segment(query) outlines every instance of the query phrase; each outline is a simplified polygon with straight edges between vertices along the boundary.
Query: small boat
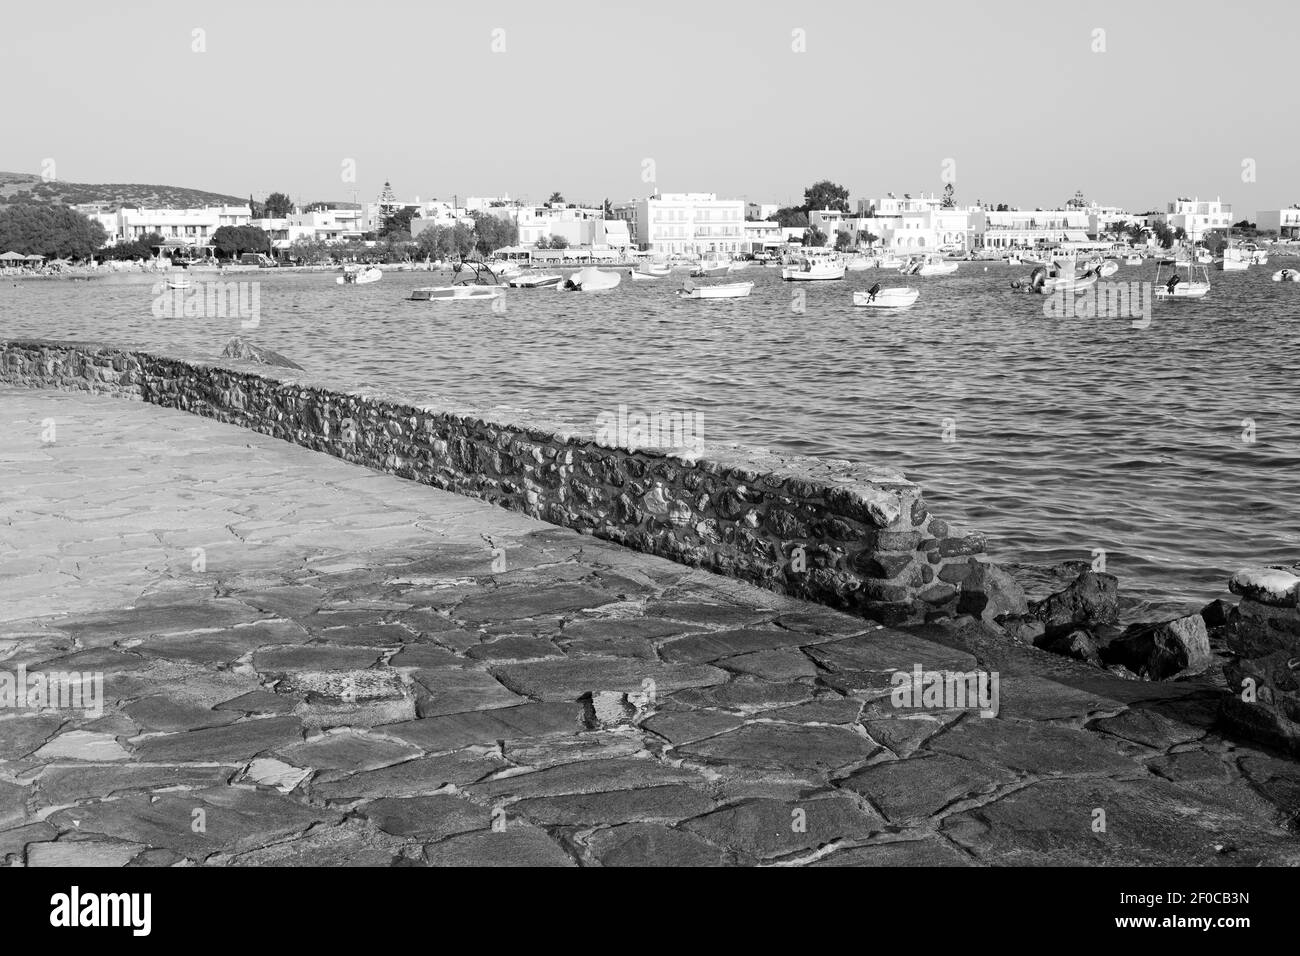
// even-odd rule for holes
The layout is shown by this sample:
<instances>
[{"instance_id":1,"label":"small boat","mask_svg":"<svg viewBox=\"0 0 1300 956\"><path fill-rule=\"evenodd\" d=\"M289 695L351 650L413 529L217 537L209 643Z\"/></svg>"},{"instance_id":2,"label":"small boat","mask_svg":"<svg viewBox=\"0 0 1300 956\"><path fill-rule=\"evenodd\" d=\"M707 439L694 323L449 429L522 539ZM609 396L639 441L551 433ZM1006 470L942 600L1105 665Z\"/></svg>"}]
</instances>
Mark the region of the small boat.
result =
<instances>
[{"instance_id":1,"label":"small boat","mask_svg":"<svg viewBox=\"0 0 1300 956\"><path fill-rule=\"evenodd\" d=\"M633 269L630 274L632 282L653 281L664 277L662 276L643 272L637 269Z\"/></svg>"},{"instance_id":2,"label":"small boat","mask_svg":"<svg viewBox=\"0 0 1300 956\"><path fill-rule=\"evenodd\" d=\"M639 273L642 278L660 278L668 276L672 270L672 266L667 263L659 262L661 263L644 263L633 269L634 278Z\"/></svg>"},{"instance_id":3,"label":"small boat","mask_svg":"<svg viewBox=\"0 0 1300 956\"><path fill-rule=\"evenodd\" d=\"M1127 266L1141 266L1144 262L1144 258L1140 255L1133 254L1125 257L1124 264Z\"/></svg>"},{"instance_id":4,"label":"small boat","mask_svg":"<svg viewBox=\"0 0 1300 956\"><path fill-rule=\"evenodd\" d=\"M689 299L706 299L739 298L748 297L755 283L749 282L729 283L705 286L696 286L688 280L681 289L677 290L677 295L682 298Z\"/></svg>"},{"instance_id":5,"label":"small boat","mask_svg":"<svg viewBox=\"0 0 1300 956\"><path fill-rule=\"evenodd\" d=\"M1107 278L1118 272L1120 267L1118 262L1114 260L1108 259L1100 262L1096 267L1096 274L1102 278Z\"/></svg>"},{"instance_id":6,"label":"small boat","mask_svg":"<svg viewBox=\"0 0 1300 956\"><path fill-rule=\"evenodd\" d=\"M837 256L811 255L802 257L795 263L784 267L782 271L782 279L788 281L808 281L839 280L844 278L846 267L844 261Z\"/></svg>"},{"instance_id":7,"label":"small boat","mask_svg":"<svg viewBox=\"0 0 1300 956\"><path fill-rule=\"evenodd\" d=\"M949 275L958 271L960 261L931 259L929 260L918 260L905 265L899 270L902 274L923 277Z\"/></svg>"},{"instance_id":8,"label":"small boat","mask_svg":"<svg viewBox=\"0 0 1300 956\"><path fill-rule=\"evenodd\" d=\"M383 271L373 266L357 270L346 270L343 275L336 277L336 284L343 285L356 284L354 285L368 284L379 281L383 276Z\"/></svg>"},{"instance_id":9,"label":"small boat","mask_svg":"<svg viewBox=\"0 0 1300 956\"><path fill-rule=\"evenodd\" d=\"M694 278L716 278L725 276L729 274L731 270L730 264L714 265L709 265L701 264L691 271L690 276Z\"/></svg>"},{"instance_id":10,"label":"small boat","mask_svg":"<svg viewBox=\"0 0 1300 956\"><path fill-rule=\"evenodd\" d=\"M521 274L508 280L506 284L511 288L542 288L559 286L564 281L562 275L540 274Z\"/></svg>"},{"instance_id":11,"label":"small boat","mask_svg":"<svg viewBox=\"0 0 1300 956\"><path fill-rule=\"evenodd\" d=\"M171 290L187 290L193 287L186 276L183 274L174 278L170 277L167 280L167 288Z\"/></svg>"},{"instance_id":12,"label":"small boat","mask_svg":"<svg viewBox=\"0 0 1300 956\"><path fill-rule=\"evenodd\" d=\"M1239 252L1241 251L1231 248L1226 248L1224 252L1223 258L1217 262L1219 269L1224 272L1241 271L1248 271L1250 264L1250 260Z\"/></svg>"},{"instance_id":13,"label":"small boat","mask_svg":"<svg viewBox=\"0 0 1300 956\"><path fill-rule=\"evenodd\" d=\"M521 274L522 270L517 262L506 260L493 260L482 263L482 266L499 278L509 278Z\"/></svg>"},{"instance_id":14,"label":"small boat","mask_svg":"<svg viewBox=\"0 0 1300 956\"><path fill-rule=\"evenodd\" d=\"M1159 268L1154 282L1154 297L1164 299L1188 299L1205 297L1210 291L1209 272L1204 265L1197 265L1190 261L1183 261L1174 267L1173 273L1168 280L1162 281ZM1187 280L1183 279L1178 273L1179 268L1187 268ZM1202 275L1201 279L1195 279L1195 271L1198 267Z\"/></svg>"},{"instance_id":15,"label":"small boat","mask_svg":"<svg viewBox=\"0 0 1300 956\"><path fill-rule=\"evenodd\" d=\"M1213 263L1213 256L1208 251L1202 250L1197 254L1196 261L1198 264L1205 265L1209 265Z\"/></svg>"},{"instance_id":16,"label":"small boat","mask_svg":"<svg viewBox=\"0 0 1300 956\"><path fill-rule=\"evenodd\" d=\"M1010 265L1020 265L1023 261L1020 256L1013 254L1003 258L1003 263Z\"/></svg>"},{"instance_id":17,"label":"small boat","mask_svg":"<svg viewBox=\"0 0 1300 956\"><path fill-rule=\"evenodd\" d=\"M413 288L409 301L465 301L492 300L504 295L504 288L499 286L461 284L449 286Z\"/></svg>"},{"instance_id":18,"label":"small boat","mask_svg":"<svg viewBox=\"0 0 1300 956\"><path fill-rule=\"evenodd\" d=\"M571 275L562 287L571 291L592 292L609 290L618 286L621 280L621 273L612 271L603 271L595 267L588 266Z\"/></svg>"},{"instance_id":19,"label":"small boat","mask_svg":"<svg viewBox=\"0 0 1300 956\"><path fill-rule=\"evenodd\" d=\"M855 307L890 309L899 309L906 308L915 303L920 294L920 289L909 287L901 287L883 288L877 283L868 290L864 291L857 291L853 293L853 303Z\"/></svg>"},{"instance_id":20,"label":"small boat","mask_svg":"<svg viewBox=\"0 0 1300 956\"><path fill-rule=\"evenodd\" d=\"M732 272L741 271L748 268L751 264L751 262L747 260L733 260L730 264L730 268Z\"/></svg>"},{"instance_id":21,"label":"small boat","mask_svg":"<svg viewBox=\"0 0 1300 956\"><path fill-rule=\"evenodd\" d=\"M1278 282L1300 282L1300 270L1285 268L1274 273L1271 277L1271 281Z\"/></svg>"},{"instance_id":22,"label":"small boat","mask_svg":"<svg viewBox=\"0 0 1300 956\"><path fill-rule=\"evenodd\" d=\"M1258 250L1251 254L1250 261L1252 265L1266 265L1269 261L1269 257L1266 251Z\"/></svg>"},{"instance_id":23,"label":"small boat","mask_svg":"<svg viewBox=\"0 0 1300 956\"><path fill-rule=\"evenodd\" d=\"M892 255L886 255L877 259L876 263L876 267L882 269L898 269L902 267L903 261L897 257Z\"/></svg>"},{"instance_id":24,"label":"small boat","mask_svg":"<svg viewBox=\"0 0 1300 956\"><path fill-rule=\"evenodd\" d=\"M846 271L864 271L874 267L875 260L860 256L856 256L849 259L846 264Z\"/></svg>"}]
</instances>

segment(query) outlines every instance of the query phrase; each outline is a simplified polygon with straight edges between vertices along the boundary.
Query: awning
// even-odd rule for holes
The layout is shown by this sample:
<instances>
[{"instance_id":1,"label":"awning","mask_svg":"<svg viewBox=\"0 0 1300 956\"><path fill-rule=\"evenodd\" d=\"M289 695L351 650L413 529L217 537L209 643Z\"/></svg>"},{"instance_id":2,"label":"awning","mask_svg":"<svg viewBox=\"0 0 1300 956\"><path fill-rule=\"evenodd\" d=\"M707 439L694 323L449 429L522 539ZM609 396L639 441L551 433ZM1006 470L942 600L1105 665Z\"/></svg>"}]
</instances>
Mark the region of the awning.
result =
<instances>
[{"instance_id":1,"label":"awning","mask_svg":"<svg viewBox=\"0 0 1300 956\"><path fill-rule=\"evenodd\" d=\"M11 251L0 254L0 260L7 261L24 261L27 259L24 255Z\"/></svg>"},{"instance_id":2,"label":"awning","mask_svg":"<svg viewBox=\"0 0 1300 956\"><path fill-rule=\"evenodd\" d=\"M33 254L23 257L28 261L38 261L36 262L44 261L45 257L40 255Z\"/></svg>"}]
</instances>

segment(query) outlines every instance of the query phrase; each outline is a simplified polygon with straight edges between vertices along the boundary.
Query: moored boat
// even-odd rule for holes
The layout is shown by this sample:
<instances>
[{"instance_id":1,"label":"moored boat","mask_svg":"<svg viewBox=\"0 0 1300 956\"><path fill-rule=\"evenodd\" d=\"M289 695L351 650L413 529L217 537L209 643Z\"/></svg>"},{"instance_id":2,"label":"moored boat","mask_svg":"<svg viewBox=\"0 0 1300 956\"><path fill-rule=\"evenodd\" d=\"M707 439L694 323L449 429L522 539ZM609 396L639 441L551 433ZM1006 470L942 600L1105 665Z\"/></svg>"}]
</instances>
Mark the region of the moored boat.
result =
<instances>
[{"instance_id":1,"label":"moored boat","mask_svg":"<svg viewBox=\"0 0 1300 956\"><path fill-rule=\"evenodd\" d=\"M1271 281L1278 282L1300 282L1300 270L1285 268L1272 274Z\"/></svg>"},{"instance_id":2,"label":"moored boat","mask_svg":"<svg viewBox=\"0 0 1300 956\"><path fill-rule=\"evenodd\" d=\"M748 297L755 283L751 282L730 283L702 286L696 286L688 280L677 292L678 297L689 299L708 299L737 298Z\"/></svg>"},{"instance_id":3,"label":"moored boat","mask_svg":"<svg viewBox=\"0 0 1300 956\"><path fill-rule=\"evenodd\" d=\"M854 291L853 296L853 303L855 307L887 309L899 309L908 307L915 303L920 294L920 290L912 287L903 287L881 288L877 282L869 289L865 291Z\"/></svg>"},{"instance_id":4,"label":"moored boat","mask_svg":"<svg viewBox=\"0 0 1300 956\"><path fill-rule=\"evenodd\" d=\"M563 281L563 275L541 274L521 274L508 280L506 284L511 288L542 288L559 286Z\"/></svg>"},{"instance_id":5,"label":"moored boat","mask_svg":"<svg viewBox=\"0 0 1300 956\"><path fill-rule=\"evenodd\" d=\"M450 286L414 288L411 293L409 301L472 301L496 299L504 294L504 287L479 285L460 284Z\"/></svg>"},{"instance_id":6,"label":"moored boat","mask_svg":"<svg viewBox=\"0 0 1300 956\"><path fill-rule=\"evenodd\" d=\"M1181 262L1174 267L1173 274L1166 280L1162 281L1159 268L1155 279L1154 297L1164 299L1186 299L1201 298L1207 295L1211 289L1208 268L1201 264L1197 264L1189 260ZM1178 273L1178 268L1186 268L1188 277L1184 280ZM1196 278L1196 269L1199 269L1202 277Z\"/></svg>"},{"instance_id":7,"label":"moored boat","mask_svg":"<svg viewBox=\"0 0 1300 956\"><path fill-rule=\"evenodd\" d=\"M588 266L571 275L564 283L563 288L571 291L594 292L609 290L619 286L621 279L621 273L612 271L603 271L595 267Z\"/></svg>"},{"instance_id":8,"label":"moored boat","mask_svg":"<svg viewBox=\"0 0 1300 956\"><path fill-rule=\"evenodd\" d=\"M375 267L371 266L356 270L345 270L343 275L336 277L336 284L343 285L361 285L376 282L383 278L383 271Z\"/></svg>"},{"instance_id":9,"label":"moored boat","mask_svg":"<svg viewBox=\"0 0 1300 956\"><path fill-rule=\"evenodd\" d=\"M788 281L819 281L843 279L846 271L845 262L837 256L817 255L803 255L793 264L785 266L782 270L782 279Z\"/></svg>"}]
</instances>

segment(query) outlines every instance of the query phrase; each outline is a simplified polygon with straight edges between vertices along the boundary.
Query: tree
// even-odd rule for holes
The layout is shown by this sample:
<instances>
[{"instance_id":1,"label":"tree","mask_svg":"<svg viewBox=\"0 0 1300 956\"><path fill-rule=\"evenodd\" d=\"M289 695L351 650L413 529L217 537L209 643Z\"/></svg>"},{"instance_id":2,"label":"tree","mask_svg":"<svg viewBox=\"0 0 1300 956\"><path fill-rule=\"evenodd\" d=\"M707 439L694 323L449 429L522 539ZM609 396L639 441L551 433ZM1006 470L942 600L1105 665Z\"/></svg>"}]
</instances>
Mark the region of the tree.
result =
<instances>
[{"instance_id":1,"label":"tree","mask_svg":"<svg viewBox=\"0 0 1300 956\"><path fill-rule=\"evenodd\" d=\"M383 219L383 223L379 235L384 237L391 233L406 233L409 240L411 228L411 221L414 216L415 208L408 207L399 210Z\"/></svg>"},{"instance_id":2,"label":"tree","mask_svg":"<svg viewBox=\"0 0 1300 956\"><path fill-rule=\"evenodd\" d=\"M547 236L543 235L538 238L534 244L535 248L539 250L544 250L550 248L550 242Z\"/></svg>"},{"instance_id":3,"label":"tree","mask_svg":"<svg viewBox=\"0 0 1300 956\"><path fill-rule=\"evenodd\" d=\"M941 202L941 208L946 209L952 209L956 207L954 195L955 191L953 184L950 182L945 185L943 198Z\"/></svg>"},{"instance_id":4,"label":"tree","mask_svg":"<svg viewBox=\"0 0 1300 956\"><path fill-rule=\"evenodd\" d=\"M278 219L286 218L292 212L294 207L290 197L277 191L268 196L262 205L263 211L263 218Z\"/></svg>"},{"instance_id":5,"label":"tree","mask_svg":"<svg viewBox=\"0 0 1300 956\"><path fill-rule=\"evenodd\" d=\"M809 223L806 210L800 207L781 207L773 215L769 217L768 221L775 221L783 228L802 228L807 227Z\"/></svg>"},{"instance_id":6,"label":"tree","mask_svg":"<svg viewBox=\"0 0 1300 956\"><path fill-rule=\"evenodd\" d=\"M13 251L28 255L40 255L50 258L87 258L102 247L108 238L101 224L64 206L41 203L23 203L7 206L0 214L0 251Z\"/></svg>"},{"instance_id":7,"label":"tree","mask_svg":"<svg viewBox=\"0 0 1300 956\"><path fill-rule=\"evenodd\" d=\"M857 241L859 245L865 245L869 248L879 241L880 237L868 231L859 232Z\"/></svg>"},{"instance_id":8,"label":"tree","mask_svg":"<svg viewBox=\"0 0 1300 956\"><path fill-rule=\"evenodd\" d=\"M555 191L550 196L548 202L551 203L563 204L567 202L559 191Z\"/></svg>"},{"instance_id":9,"label":"tree","mask_svg":"<svg viewBox=\"0 0 1300 956\"><path fill-rule=\"evenodd\" d=\"M613 213L612 204L609 198L605 198L603 205L603 215L605 219L613 219Z\"/></svg>"},{"instance_id":10,"label":"tree","mask_svg":"<svg viewBox=\"0 0 1300 956\"><path fill-rule=\"evenodd\" d=\"M103 248L97 252L97 256L105 260L115 260L119 261L139 259L149 259L155 257L157 248L166 241L161 234L154 232L129 242L120 242L115 245Z\"/></svg>"},{"instance_id":11,"label":"tree","mask_svg":"<svg viewBox=\"0 0 1300 956\"><path fill-rule=\"evenodd\" d=\"M1187 237L1187 233L1183 227L1177 227L1174 229L1173 236L1174 240L1179 242L1184 241Z\"/></svg>"},{"instance_id":12,"label":"tree","mask_svg":"<svg viewBox=\"0 0 1300 956\"><path fill-rule=\"evenodd\" d=\"M849 212L849 191L845 188L826 179L813 184L804 191L804 198L803 211L823 209L839 210L845 213Z\"/></svg>"},{"instance_id":13,"label":"tree","mask_svg":"<svg viewBox=\"0 0 1300 956\"><path fill-rule=\"evenodd\" d=\"M513 220L494 214L477 211L472 214L474 221L475 246L481 255L489 256L497 249L516 244L518 237L518 230Z\"/></svg>"},{"instance_id":14,"label":"tree","mask_svg":"<svg viewBox=\"0 0 1300 956\"><path fill-rule=\"evenodd\" d=\"M270 237L261 228L250 226L222 226L215 231L209 241L220 258L233 258L247 252L269 254L272 248Z\"/></svg>"},{"instance_id":15,"label":"tree","mask_svg":"<svg viewBox=\"0 0 1300 956\"><path fill-rule=\"evenodd\" d=\"M568 249L569 245L567 238L562 235L552 235L550 241L550 249L563 250Z\"/></svg>"},{"instance_id":16,"label":"tree","mask_svg":"<svg viewBox=\"0 0 1300 956\"><path fill-rule=\"evenodd\" d=\"M1165 222L1157 220L1152 223L1151 230L1152 234L1156 239L1160 246L1166 249L1172 247L1175 237L1173 233Z\"/></svg>"},{"instance_id":17,"label":"tree","mask_svg":"<svg viewBox=\"0 0 1300 956\"><path fill-rule=\"evenodd\" d=\"M803 239L803 245L807 246L820 247L825 246L828 238L825 232L815 226L811 226L806 229Z\"/></svg>"},{"instance_id":18,"label":"tree","mask_svg":"<svg viewBox=\"0 0 1300 956\"><path fill-rule=\"evenodd\" d=\"M835 250L841 252L846 251L854 245L852 234L849 230L837 230L834 246Z\"/></svg>"}]
</instances>

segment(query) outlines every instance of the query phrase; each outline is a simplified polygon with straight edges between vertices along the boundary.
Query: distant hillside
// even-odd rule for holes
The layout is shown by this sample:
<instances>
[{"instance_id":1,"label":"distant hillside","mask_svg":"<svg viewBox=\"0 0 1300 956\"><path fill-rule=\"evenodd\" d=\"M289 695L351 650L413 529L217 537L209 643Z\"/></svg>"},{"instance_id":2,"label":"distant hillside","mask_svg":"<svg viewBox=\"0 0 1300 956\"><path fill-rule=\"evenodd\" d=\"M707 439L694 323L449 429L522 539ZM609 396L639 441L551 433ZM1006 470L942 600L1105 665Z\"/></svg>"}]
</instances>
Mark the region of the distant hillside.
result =
<instances>
[{"instance_id":1,"label":"distant hillside","mask_svg":"<svg viewBox=\"0 0 1300 956\"><path fill-rule=\"evenodd\" d=\"M0 171L0 204L19 202L47 202L71 205L83 203L104 203L116 206L135 205L145 207L190 208L214 205L247 205L247 197L240 197L181 187L145 184L88 184L59 181L45 182L37 175Z\"/></svg>"}]
</instances>

